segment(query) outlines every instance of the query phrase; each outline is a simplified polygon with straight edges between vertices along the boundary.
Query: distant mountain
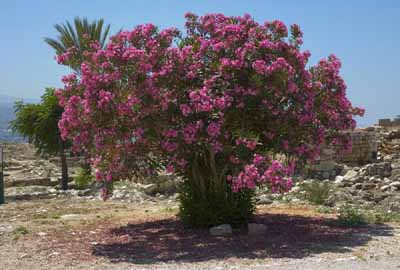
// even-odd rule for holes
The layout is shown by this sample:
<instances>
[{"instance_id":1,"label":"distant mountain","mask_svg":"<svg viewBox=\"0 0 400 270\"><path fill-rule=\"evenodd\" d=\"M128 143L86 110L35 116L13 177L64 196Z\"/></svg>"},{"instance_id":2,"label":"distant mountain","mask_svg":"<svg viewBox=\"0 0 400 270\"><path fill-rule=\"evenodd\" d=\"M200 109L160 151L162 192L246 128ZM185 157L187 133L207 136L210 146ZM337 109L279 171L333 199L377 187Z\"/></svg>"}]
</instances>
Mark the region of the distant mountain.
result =
<instances>
[{"instance_id":1,"label":"distant mountain","mask_svg":"<svg viewBox=\"0 0 400 270\"><path fill-rule=\"evenodd\" d=\"M0 94L0 142L18 142L23 141L23 138L17 134L15 134L10 130L9 126L9 122L14 119L14 105L15 101L20 100L22 100L27 103L34 103L38 102L38 100L30 99L26 99L18 98L2 94Z\"/></svg>"},{"instance_id":2,"label":"distant mountain","mask_svg":"<svg viewBox=\"0 0 400 270\"><path fill-rule=\"evenodd\" d=\"M3 94L0 93L0 104L14 104L15 101L22 100L27 103L36 103L40 100L39 99L25 98L20 98L7 95Z\"/></svg>"},{"instance_id":3,"label":"distant mountain","mask_svg":"<svg viewBox=\"0 0 400 270\"><path fill-rule=\"evenodd\" d=\"M4 100L0 102L0 141L7 141L5 142L12 141L21 141L21 137L13 133L9 128L9 122L14 119L14 113L13 102L8 102L7 104Z\"/></svg>"},{"instance_id":4,"label":"distant mountain","mask_svg":"<svg viewBox=\"0 0 400 270\"><path fill-rule=\"evenodd\" d=\"M6 95L0 94L0 103L12 103L14 101L13 97L8 96Z\"/></svg>"}]
</instances>

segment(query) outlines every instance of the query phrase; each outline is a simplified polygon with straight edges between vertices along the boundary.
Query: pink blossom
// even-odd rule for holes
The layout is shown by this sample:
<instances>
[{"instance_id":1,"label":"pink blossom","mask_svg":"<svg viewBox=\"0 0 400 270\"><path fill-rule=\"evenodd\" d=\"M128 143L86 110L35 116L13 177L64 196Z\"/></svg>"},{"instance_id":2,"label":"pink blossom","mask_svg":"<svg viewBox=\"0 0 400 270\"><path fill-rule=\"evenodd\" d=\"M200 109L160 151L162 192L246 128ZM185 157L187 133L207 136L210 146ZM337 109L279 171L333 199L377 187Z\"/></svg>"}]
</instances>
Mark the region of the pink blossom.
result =
<instances>
[{"instance_id":1,"label":"pink blossom","mask_svg":"<svg viewBox=\"0 0 400 270\"><path fill-rule=\"evenodd\" d=\"M58 63L67 65L78 59L82 60L80 77L73 73L63 77L64 89L57 91L57 98L64 111L58 124L62 138L73 142L73 150L88 156L96 170L96 178L106 184L111 180L128 178L140 167L145 173L154 171L149 153L168 163L167 169L190 179L193 160L202 156L215 159L217 173L225 174L234 191L254 188L259 185L266 185L274 192L286 192L292 185L291 175L294 171L294 162L274 160L273 155L289 157L299 163L314 160L320 153L322 144L333 142L342 152L351 149L351 139L344 131L353 129L356 124L354 116L363 114L365 110L353 106L346 95L346 85L340 74L341 62L334 54L314 65L308 63L311 52L300 50L303 35L298 25L292 25L289 30L283 22L275 21L259 24L248 15L231 17L220 14L209 14L202 16L187 13L186 36L174 28L160 29L151 24L140 25L131 30L117 33L103 49L94 41L80 55L75 47L57 57ZM103 193L104 197L110 196L107 188ZM185 45L177 47L175 41Z\"/></svg>"},{"instance_id":2,"label":"pink blossom","mask_svg":"<svg viewBox=\"0 0 400 270\"><path fill-rule=\"evenodd\" d=\"M217 137L220 133L220 131L221 127L219 123L215 122L213 122L209 124L207 128L207 132L210 137L213 138Z\"/></svg>"},{"instance_id":3,"label":"pink blossom","mask_svg":"<svg viewBox=\"0 0 400 270\"><path fill-rule=\"evenodd\" d=\"M181 106L180 104L180 109L183 115L186 116L190 115L192 112L191 108L186 104L182 104Z\"/></svg>"}]
</instances>

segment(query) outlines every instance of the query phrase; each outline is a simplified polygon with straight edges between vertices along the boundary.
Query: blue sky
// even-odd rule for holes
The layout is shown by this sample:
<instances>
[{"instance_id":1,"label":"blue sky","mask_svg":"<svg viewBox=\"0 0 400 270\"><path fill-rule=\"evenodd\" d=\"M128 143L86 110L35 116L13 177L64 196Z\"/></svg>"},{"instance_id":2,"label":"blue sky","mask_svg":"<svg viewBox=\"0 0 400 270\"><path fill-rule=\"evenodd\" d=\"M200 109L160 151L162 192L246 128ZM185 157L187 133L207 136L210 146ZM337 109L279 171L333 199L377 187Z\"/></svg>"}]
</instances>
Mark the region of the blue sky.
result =
<instances>
[{"instance_id":1,"label":"blue sky","mask_svg":"<svg viewBox=\"0 0 400 270\"><path fill-rule=\"evenodd\" d=\"M400 28L400 1L394 0L340 0L332 1L310 0L281 0L277 1L261 0L245 1L225 0L171 1L107 0L90 1L72 0L65 1L43 0L27 1L13 0L0 0L0 94L26 98L37 98L43 93L46 86L61 87L60 76L68 73L68 69L55 63L53 50L43 42L43 37L52 37L56 35L52 25L70 20L77 16L85 16L91 19L103 18L112 25L112 30L129 29L138 24L151 22L162 27L172 26L182 28L184 23L184 12L191 11L198 14L219 12L229 15L242 15L249 12L258 22L275 19L280 19L287 24L298 23L304 32L304 43L303 48L312 51L311 64L316 63L321 58L334 52L343 62L342 74L348 86L348 96L355 105L363 106L367 111L366 116L358 121L360 126L374 123L378 118L395 116L400 113Z\"/></svg>"}]
</instances>

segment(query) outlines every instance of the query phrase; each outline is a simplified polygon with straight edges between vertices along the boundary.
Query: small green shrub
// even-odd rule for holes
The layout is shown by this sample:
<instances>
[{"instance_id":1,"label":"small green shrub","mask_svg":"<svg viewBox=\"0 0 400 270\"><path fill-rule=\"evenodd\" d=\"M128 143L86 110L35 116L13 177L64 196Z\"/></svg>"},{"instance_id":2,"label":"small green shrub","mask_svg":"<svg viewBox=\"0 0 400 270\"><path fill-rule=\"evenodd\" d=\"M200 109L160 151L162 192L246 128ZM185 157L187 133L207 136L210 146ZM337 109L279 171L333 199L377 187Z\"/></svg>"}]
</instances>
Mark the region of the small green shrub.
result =
<instances>
[{"instance_id":1,"label":"small green shrub","mask_svg":"<svg viewBox=\"0 0 400 270\"><path fill-rule=\"evenodd\" d=\"M53 219L61 219L61 214L57 213L52 213L48 215L48 218Z\"/></svg>"},{"instance_id":2,"label":"small green shrub","mask_svg":"<svg viewBox=\"0 0 400 270\"><path fill-rule=\"evenodd\" d=\"M191 227L200 228L207 228L213 226L227 223L232 225L234 227L239 227L247 223L254 213L255 209L254 190L244 190L237 192L232 192L228 184L226 187L226 192L217 192L210 190L205 194L200 194L187 182L183 183L179 191L179 196L180 206L178 215L184 224Z\"/></svg>"},{"instance_id":3,"label":"small green shrub","mask_svg":"<svg viewBox=\"0 0 400 270\"><path fill-rule=\"evenodd\" d=\"M365 225L369 223L368 216L359 209L357 207L350 205L346 204L339 208L337 213L338 221L341 226L350 227L356 227Z\"/></svg>"},{"instance_id":4,"label":"small green shrub","mask_svg":"<svg viewBox=\"0 0 400 270\"><path fill-rule=\"evenodd\" d=\"M379 212L373 211L369 211L367 212L366 213L366 219L368 223L375 224L382 224L388 222L396 222L400 221L400 214L394 213L383 212L377 211Z\"/></svg>"},{"instance_id":5,"label":"small green shrub","mask_svg":"<svg viewBox=\"0 0 400 270\"><path fill-rule=\"evenodd\" d=\"M383 212L375 210L362 210L352 205L346 204L339 208L337 212L338 220L339 224L343 226L349 227L353 227L362 226L368 224L382 224L388 222L396 222L400 221L400 214L387 212Z\"/></svg>"},{"instance_id":6,"label":"small green shrub","mask_svg":"<svg viewBox=\"0 0 400 270\"><path fill-rule=\"evenodd\" d=\"M94 182L94 178L91 174L91 173L90 169L84 168L79 168L77 173L75 177L74 176L74 181L78 189L84 189L90 186L90 184Z\"/></svg>"},{"instance_id":7,"label":"small green shrub","mask_svg":"<svg viewBox=\"0 0 400 270\"><path fill-rule=\"evenodd\" d=\"M29 233L28 229L24 226L21 225L14 229L11 233L13 237L14 240L18 240L22 235L27 235Z\"/></svg>"},{"instance_id":8,"label":"small green shrub","mask_svg":"<svg viewBox=\"0 0 400 270\"><path fill-rule=\"evenodd\" d=\"M332 184L328 182L323 181L325 182L311 181L313 182L306 182L301 184L300 187L301 190L304 191L302 195L304 199L314 204L319 205L320 205L324 204L333 190L333 188Z\"/></svg>"},{"instance_id":9,"label":"small green shrub","mask_svg":"<svg viewBox=\"0 0 400 270\"><path fill-rule=\"evenodd\" d=\"M324 206L318 206L316 209L317 212L320 213L325 214L329 214L334 213L334 209L330 207Z\"/></svg>"}]
</instances>

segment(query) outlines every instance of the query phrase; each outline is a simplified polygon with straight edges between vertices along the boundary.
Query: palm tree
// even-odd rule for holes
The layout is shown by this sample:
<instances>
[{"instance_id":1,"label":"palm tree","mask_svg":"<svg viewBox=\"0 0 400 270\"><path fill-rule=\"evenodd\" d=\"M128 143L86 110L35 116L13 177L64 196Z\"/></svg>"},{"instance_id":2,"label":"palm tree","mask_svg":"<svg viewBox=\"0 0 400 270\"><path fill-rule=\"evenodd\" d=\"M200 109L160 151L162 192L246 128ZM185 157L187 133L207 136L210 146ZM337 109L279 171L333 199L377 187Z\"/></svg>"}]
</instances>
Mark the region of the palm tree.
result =
<instances>
[{"instance_id":1,"label":"palm tree","mask_svg":"<svg viewBox=\"0 0 400 270\"><path fill-rule=\"evenodd\" d=\"M83 18L75 17L73 24L67 21L63 24L57 24L53 26L59 34L56 39L50 38L45 38L44 41L54 49L57 55L60 55L68 51L68 49L75 48L77 52L72 59L65 64L72 68L79 76L81 72L81 65L84 60L84 51L88 49L91 42L94 41L98 41L101 48L105 47L107 39L110 29L110 25L104 26L104 20L102 19L89 22L87 18ZM85 162L85 163L82 167L86 173L90 173L91 169L89 164Z\"/></svg>"},{"instance_id":2,"label":"palm tree","mask_svg":"<svg viewBox=\"0 0 400 270\"><path fill-rule=\"evenodd\" d=\"M44 41L48 44L55 49L57 55L63 54L69 49L73 47L78 51L77 55L77 59L74 59L74 61L71 61L67 64L75 71L80 73L80 66L83 61L83 53L88 47L91 41L98 41L101 47L104 48L110 28L110 25L107 25L103 30L104 22L103 18L97 21L89 22L87 18L83 18L75 17L73 24L74 24L74 28L69 21L63 24L57 24L54 26L59 34L56 39L49 38L45 38Z\"/></svg>"}]
</instances>

